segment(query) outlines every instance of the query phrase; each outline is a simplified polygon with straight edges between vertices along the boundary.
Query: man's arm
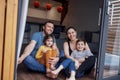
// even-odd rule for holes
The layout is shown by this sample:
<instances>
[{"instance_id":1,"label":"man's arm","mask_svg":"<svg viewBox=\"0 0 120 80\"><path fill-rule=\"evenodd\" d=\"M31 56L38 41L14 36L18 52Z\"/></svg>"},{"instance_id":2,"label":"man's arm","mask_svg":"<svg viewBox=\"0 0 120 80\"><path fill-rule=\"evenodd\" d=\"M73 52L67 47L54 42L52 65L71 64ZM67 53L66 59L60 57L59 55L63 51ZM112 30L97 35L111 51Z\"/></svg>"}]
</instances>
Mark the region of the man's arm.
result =
<instances>
[{"instance_id":1,"label":"man's arm","mask_svg":"<svg viewBox=\"0 0 120 80\"><path fill-rule=\"evenodd\" d=\"M34 40L30 40L32 41L28 44L30 45L27 45L23 53L19 59L18 60L18 64L22 63L23 60L29 55L30 55L34 48L36 44L36 41Z\"/></svg>"}]
</instances>

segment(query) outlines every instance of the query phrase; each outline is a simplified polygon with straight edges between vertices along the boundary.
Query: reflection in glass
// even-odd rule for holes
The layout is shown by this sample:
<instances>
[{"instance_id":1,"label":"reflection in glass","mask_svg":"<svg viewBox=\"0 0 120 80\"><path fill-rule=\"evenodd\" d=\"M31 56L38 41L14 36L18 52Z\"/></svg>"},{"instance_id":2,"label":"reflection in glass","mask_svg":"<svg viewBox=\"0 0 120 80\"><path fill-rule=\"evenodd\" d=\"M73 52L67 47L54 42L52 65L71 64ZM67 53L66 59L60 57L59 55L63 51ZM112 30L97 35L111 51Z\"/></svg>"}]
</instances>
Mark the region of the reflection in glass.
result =
<instances>
[{"instance_id":1,"label":"reflection in glass","mask_svg":"<svg viewBox=\"0 0 120 80\"><path fill-rule=\"evenodd\" d=\"M103 73L104 78L112 76L117 75L119 74L120 62L120 35L119 37L120 31L120 1L118 0L111 0L109 6L109 15L108 30L107 36L106 51L105 57L104 70L104 75Z\"/></svg>"}]
</instances>

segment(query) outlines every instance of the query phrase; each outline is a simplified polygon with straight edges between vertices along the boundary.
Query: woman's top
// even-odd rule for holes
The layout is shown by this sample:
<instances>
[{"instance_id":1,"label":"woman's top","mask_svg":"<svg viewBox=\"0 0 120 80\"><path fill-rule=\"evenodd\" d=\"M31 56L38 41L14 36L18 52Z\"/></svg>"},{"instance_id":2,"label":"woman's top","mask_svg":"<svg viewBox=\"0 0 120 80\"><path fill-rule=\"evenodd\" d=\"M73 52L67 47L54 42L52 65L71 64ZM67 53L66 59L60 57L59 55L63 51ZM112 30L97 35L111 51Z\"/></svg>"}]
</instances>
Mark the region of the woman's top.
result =
<instances>
[{"instance_id":1,"label":"woman's top","mask_svg":"<svg viewBox=\"0 0 120 80\"><path fill-rule=\"evenodd\" d=\"M68 40L69 52L70 56L72 52L73 52L70 46L70 42Z\"/></svg>"}]
</instances>

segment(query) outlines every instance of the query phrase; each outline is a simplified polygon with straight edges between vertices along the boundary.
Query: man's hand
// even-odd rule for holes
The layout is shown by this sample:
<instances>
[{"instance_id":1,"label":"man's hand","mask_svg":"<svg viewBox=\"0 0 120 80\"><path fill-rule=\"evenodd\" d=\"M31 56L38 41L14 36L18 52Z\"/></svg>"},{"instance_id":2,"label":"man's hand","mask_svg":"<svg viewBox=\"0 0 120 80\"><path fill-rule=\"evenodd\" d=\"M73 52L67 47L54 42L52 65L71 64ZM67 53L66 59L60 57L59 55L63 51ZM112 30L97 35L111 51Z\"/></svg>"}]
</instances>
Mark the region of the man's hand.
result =
<instances>
[{"instance_id":1,"label":"man's hand","mask_svg":"<svg viewBox=\"0 0 120 80\"><path fill-rule=\"evenodd\" d=\"M55 46L54 44L52 47L53 50L56 50L57 48L56 44Z\"/></svg>"},{"instance_id":2,"label":"man's hand","mask_svg":"<svg viewBox=\"0 0 120 80\"><path fill-rule=\"evenodd\" d=\"M49 63L55 65L56 65L59 60L59 57L50 57Z\"/></svg>"},{"instance_id":3,"label":"man's hand","mask_svg":"<svg viewBox=\"0 0 120 80\"><path fill-rule=\"evenodd\" d=\"M23 59L21 58L18 59L18 64L22 63Z\"/></svg>"}]
</instances>

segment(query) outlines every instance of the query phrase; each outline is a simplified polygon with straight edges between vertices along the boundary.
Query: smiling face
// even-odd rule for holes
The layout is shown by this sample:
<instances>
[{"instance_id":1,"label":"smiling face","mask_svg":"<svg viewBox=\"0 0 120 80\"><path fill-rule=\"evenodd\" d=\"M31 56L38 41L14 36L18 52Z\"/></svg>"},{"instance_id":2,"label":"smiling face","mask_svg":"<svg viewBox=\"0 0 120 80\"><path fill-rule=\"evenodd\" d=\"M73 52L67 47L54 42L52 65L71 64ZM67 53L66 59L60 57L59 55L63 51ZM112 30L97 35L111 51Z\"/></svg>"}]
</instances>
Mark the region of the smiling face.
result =
<instances>
[{"instance_id":1,"label":"smiling face","mask_svg":"<svg viewBox=\"0 0 120 80\"><path fill-rule=\"evenodd\" d=\"M77 34L77 32L72 28L71 28L67 31L67 35L69 39L69 40L74 41L72 40L76 40Z\"/></svg>"},{"instance_id":2,"label":"smiling face","mask_svg":"<svg viewBox=\"0 0 120 80\"><path fill-rule=\"evenodd\" d=\"M47 23L43 26L43 30L45 34L52 34L54 29L54 24L49 22Z\"/></svg>"},{"instance_id":3,"label":"smiling face","mask_svg":"<svg viewBox=\"0 0 120 80\"><path fill-rule=\"evenodd\" d=\"M76 46L77 50L81 52L82 51L85 49L85 45L84 41L80 41L78 42L77 42Z\"/></svg>"},{"instance_id":4,"label":"smiling face","mask_svg":"<svg viewBox=\"0 0 120 80\"><path fill-rule=\"evenodd\" d=\"M53 45L53 39L54 38L50 37L45 41L45 45L48 47L52 47Z\"/></svg>"}]
</instances>

